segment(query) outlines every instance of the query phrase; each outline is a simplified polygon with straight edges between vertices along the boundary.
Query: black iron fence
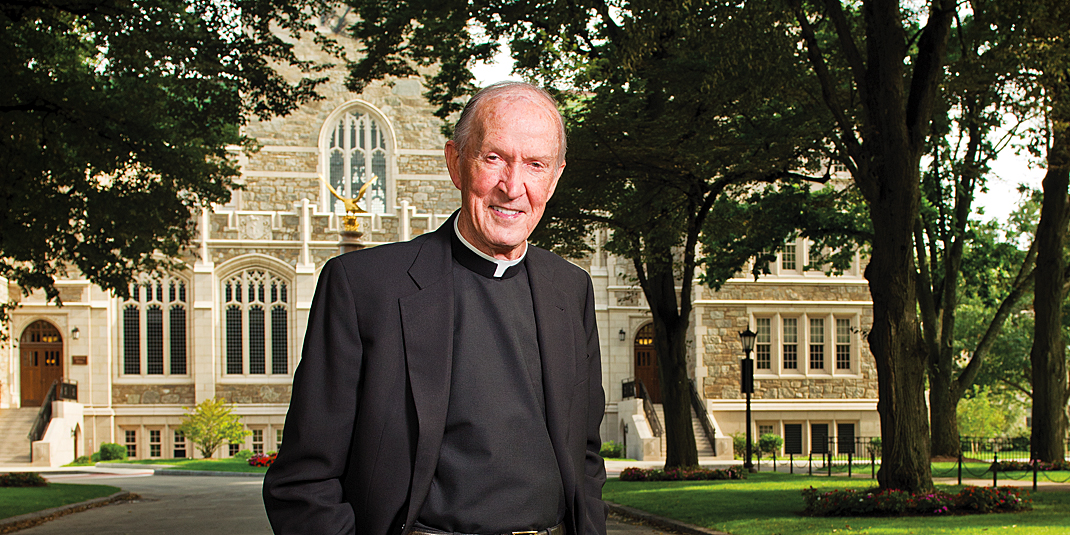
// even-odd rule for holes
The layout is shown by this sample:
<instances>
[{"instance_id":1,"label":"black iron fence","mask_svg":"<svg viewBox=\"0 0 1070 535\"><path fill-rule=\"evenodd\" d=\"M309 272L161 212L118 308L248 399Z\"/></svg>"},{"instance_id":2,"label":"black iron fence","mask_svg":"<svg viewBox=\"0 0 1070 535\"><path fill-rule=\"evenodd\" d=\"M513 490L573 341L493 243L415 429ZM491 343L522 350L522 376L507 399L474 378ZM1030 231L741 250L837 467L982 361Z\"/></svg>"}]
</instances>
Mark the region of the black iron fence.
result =
<instances>
[{"instance_id":1,"label":"black iron fence","mask_svg":"<svg viewBox=\"0 0 1070 535\"><path fill-rule=\"evenodd\" d=\"M961 437L961 453L956 460L932 464L932 476L938 478L955 478L960 486L964 478L991 479L993 486L998 486L1000 480L1025 480L1031 476L1034 491L1040 479L1062 484L1070 482L1070 462L1046 463L1032 460L1029 437ZM881 460L881 443L879 437L829 437L827 441L812 444L811 452L804 453L758 452L756 467L760 470L775 470L811 475L827 475L868 476L875 479ZM1070 458L1070 438L1064 444L1065 457Z\"/></svg>"}]
</instances>

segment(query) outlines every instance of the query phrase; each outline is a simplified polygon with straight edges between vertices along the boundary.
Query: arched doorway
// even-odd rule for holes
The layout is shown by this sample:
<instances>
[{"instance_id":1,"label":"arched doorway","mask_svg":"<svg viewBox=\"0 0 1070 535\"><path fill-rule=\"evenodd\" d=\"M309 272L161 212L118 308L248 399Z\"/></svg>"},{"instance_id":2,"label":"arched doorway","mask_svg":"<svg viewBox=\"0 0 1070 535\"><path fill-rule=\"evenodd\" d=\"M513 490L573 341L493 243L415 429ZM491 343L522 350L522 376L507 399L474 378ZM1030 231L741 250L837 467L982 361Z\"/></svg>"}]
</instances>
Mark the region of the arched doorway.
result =
<instances>
[{"instance_id":1,"label":"arched doorway","mask_svg":"<svg viewBox=\"0 0 1070 535\"><path fill-rule=\"evenodd\" d=\"M648 323L639 330L635 338L634 351L634 374L637 381L641 381L647 390L651 403L661 403L660 380L657 355L654 345L654 328L653 323Z\"/></svg>"},{"instance_id":2,"label":"arched doorway","mask_svg":"<svg viewBox=\"0 0 1070 535\"><path fill-rule=\"evenodd\" d=\"M54 381L62 379L63 373L62 363L63 359L63 339L58 329L47 321L38 320L25 329L20 339L21 385L21 402L23 407L39 406L44 400L49 388Z\"/></svg>"}]
</instances>

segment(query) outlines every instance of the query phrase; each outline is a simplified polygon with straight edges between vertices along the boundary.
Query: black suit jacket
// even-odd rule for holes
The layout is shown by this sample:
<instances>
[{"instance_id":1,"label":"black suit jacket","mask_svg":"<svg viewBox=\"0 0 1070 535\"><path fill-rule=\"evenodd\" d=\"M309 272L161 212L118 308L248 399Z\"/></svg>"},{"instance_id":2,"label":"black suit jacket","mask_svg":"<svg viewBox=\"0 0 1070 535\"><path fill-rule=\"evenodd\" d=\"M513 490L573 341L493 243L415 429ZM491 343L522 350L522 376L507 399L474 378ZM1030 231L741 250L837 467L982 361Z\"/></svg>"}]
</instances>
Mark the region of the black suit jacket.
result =
<instances>
[{"instance_id":1,"label":"black suit jacket","mask_svg":"<svg viewBox=\"0 0 1070 535\"><path fill-rule=\"evenodd\" d=\"M403 243L385 245L336 257L324 265L312 305L301 362L295 373L292 398L284 429L284 443L264 482L264 501L275 533L341 533L400 534L409 532L431 485L442 440L451 383L454 296L450 234L453 230L452 218L438 230ZM548 429L565 488L567 533L577 535L605 534L606 509L600 497L605 475L598 430L605 410L591 280L583 270L545 250L530 246L526 258L541 356Z\"/></svg>"}]
</instances>

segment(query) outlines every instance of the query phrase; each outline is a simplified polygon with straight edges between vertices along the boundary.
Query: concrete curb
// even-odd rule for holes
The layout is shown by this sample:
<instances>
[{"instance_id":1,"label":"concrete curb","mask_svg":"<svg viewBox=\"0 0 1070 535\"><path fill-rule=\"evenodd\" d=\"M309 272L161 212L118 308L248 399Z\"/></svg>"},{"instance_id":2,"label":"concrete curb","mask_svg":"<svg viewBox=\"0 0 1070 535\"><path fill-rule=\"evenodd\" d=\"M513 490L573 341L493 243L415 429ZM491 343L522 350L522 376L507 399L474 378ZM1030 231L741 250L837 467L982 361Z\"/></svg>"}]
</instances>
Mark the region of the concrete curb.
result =
<instances>
[{"instance_id":1,"label":"concrete curb","mask_svg":"<svg viewBox=\"0 0 1070 535\"><path fill-rule=\"evenodd\" d=\"M606 505L611 512L623 517L639 521L643 524L670 531L687 535L730 535L724 532L704 528L657 515L644 511L630 507L624 506L606 501Z\"/></svg>"},{"instance_id":2,"label":"concrete curb","mask_svg":"<svg viewBox=\"0 0 1070 535\"><path fill-rule=\"evenodd\" d=\"M192 470L174 469L170 468L166 465L141 465L114 463L102 464L98 463L95 468L102 469L110 468L127 469L138 469L148 471L152 471L152 475L189 476L211 476L234 477L263 477L266 473L248 472L233 472L202 470Z\"/></svg>"},{"instance_id":3,"label":"concrete curb","mask_svg":"<svg viewBox=\"0 0 1070 535\"><path fill-rule=\"evenodd\" d=\"M189 470L163 469L154 469L154 475L159 476L204 476L227 477L257 477L264 478L265 473L239 472L205 471Z\"/></svg>"},{"instance_id":4,"label":"concrete curb","mask_svg":"<svg viewBox=\"0 0 1070 535\"><path fill-rule=\"evenodd\" d=\"M37 525L58 517L92 508L99 507L120 501L135 499L136 495L128 491L121 491L108 496L34 512L16 516L0 520L0 533L9 533Z\"/></svg>"}]
</instances>

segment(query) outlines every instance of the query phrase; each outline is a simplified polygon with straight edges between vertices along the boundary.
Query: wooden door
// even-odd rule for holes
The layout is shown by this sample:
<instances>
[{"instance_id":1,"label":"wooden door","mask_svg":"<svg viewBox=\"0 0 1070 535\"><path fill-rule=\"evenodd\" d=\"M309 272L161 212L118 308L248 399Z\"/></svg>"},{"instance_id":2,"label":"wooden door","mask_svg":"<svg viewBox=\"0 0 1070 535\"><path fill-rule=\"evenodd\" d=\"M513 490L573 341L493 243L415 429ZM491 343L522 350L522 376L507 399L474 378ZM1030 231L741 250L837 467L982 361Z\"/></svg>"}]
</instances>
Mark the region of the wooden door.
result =
<instances>
[{"instance_id":1,"label":"wooden door","mask_svg":"<svg viewBox=\"0 0 1070 535\"><path fill-rule=\"evenodd\" d=\"M651 403L661 403L660 380L657 355L654 345L654 325L650 323L640 329L635 338L634 365L634 374L636 379L644 384L647 390Z\"/></svg>"},{"instance_id":2,"label":"wooden door","mask_svg":"<svg viewBox=\"0 0 1070 535\"><path fill-rule=\"evenodd\" d=\"M20 340L21 380L21 398L23 407L36 407L42 404L52 383L57 380L61 380L63 376L63 342L59 331L51 324L43 320L39 320L30 325L23 333Z\"/></svg>"}]
</instances>

